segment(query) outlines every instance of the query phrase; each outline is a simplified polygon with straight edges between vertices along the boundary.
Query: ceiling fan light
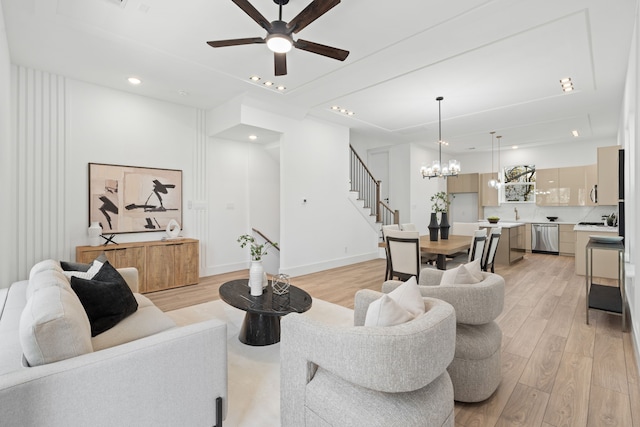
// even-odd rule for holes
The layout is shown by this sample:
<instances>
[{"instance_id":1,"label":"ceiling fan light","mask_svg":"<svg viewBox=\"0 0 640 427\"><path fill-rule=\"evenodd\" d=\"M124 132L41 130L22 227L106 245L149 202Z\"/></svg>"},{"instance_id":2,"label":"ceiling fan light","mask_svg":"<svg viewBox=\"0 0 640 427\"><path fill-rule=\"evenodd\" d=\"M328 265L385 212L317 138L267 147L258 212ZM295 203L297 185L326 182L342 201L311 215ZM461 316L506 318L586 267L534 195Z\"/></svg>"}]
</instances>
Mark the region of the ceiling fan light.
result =
<instances>
[{"instance_id":1,"label":"ceiling fan light","mask_svg":"<svg viewBox=\"0 0 640 427\"><path fill-rule=\"evenodd\" d=\"M279 53L285 53L289 52L292 48L293 44L290 38L280 34L270 34L266 39L266 43L269 49L274 52Z\"/></svg>"}]
</instances>

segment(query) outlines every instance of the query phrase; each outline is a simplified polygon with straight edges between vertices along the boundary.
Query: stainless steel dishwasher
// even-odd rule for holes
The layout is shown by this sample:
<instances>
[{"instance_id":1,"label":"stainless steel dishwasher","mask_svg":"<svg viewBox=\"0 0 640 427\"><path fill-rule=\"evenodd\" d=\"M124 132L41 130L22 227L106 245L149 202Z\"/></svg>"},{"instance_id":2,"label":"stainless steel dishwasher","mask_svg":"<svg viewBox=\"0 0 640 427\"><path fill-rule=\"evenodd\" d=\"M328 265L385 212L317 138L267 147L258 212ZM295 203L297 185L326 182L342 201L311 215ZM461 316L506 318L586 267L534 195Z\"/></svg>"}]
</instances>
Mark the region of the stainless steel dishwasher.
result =
<instances>
[{"instance_id":1,"label":"stainless steel dishwasher","mask_svg":"<svg viewBox=\"0 0 640 427\"><path fill-rule=\"evenodd\" d=\"M533 222L532 227L532 234L531 238L532 250L533 253L542 253L558 255L559 253L559 229L558 224L542 223L537 224Z\"/></svg>"}]
</instances>

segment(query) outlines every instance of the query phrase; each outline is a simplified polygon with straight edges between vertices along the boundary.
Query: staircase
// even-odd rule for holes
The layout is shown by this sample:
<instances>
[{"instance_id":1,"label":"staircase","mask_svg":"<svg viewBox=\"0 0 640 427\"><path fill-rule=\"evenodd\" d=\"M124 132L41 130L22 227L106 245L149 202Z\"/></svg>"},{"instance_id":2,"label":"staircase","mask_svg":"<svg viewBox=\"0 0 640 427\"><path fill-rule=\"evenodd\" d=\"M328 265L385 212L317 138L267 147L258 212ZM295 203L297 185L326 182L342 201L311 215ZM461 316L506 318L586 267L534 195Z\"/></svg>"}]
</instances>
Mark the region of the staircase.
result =
<instances>
[{"instance_id":1,"label":"staircase","mask_svg":"<svg viewBox=\"0 0 640 427\"><path fill-rule=\"evenodd\" d=\"M385 202L380 199L380 186L381 182L375 179L367 167L351 145L350 147L350 193L349 197L372 226L381 236L381 227L384 225L395 224L399 224L399 211L391 209Z\"/></svg>"}]
</instances>

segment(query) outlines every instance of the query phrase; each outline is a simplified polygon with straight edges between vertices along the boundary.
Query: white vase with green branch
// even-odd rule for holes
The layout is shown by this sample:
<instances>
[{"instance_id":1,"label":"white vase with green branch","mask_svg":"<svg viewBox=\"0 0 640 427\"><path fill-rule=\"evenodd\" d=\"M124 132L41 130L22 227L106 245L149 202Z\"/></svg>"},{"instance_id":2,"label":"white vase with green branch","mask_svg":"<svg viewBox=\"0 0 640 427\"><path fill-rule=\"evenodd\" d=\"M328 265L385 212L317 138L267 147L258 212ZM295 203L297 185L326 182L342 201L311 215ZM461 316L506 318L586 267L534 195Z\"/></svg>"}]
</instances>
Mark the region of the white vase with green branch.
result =
<instances>
[{"instance_id":1,"label":"white vase with green branch","mask_svg":"<svg viewBox=\"0 0 640 427\"><path fill-rule=\"evenodd\" d=\"M262 244L257 243L253 236L246 234L240 236L237 240L242 249L248 245L250 246L251 258L252 262L249 272L249 284L252 296L262 296L264 279L265 274L262 259L272 247L278 248L278 244L269 242Z\"/></svg>"}]
</instances>

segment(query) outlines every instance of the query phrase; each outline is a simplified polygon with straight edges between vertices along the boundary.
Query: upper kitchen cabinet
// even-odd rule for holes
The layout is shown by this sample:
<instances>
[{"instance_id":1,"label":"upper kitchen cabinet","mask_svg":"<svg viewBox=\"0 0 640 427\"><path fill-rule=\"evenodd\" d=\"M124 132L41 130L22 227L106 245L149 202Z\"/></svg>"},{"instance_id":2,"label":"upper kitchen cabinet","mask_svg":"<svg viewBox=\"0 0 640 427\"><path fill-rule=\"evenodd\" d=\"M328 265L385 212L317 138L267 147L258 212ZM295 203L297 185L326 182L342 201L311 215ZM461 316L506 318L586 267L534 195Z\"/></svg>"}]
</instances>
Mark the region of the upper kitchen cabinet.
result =
<instances>
[{"instance_id":1,"label":"upper kitchen cabinet","mask_svg":"<svg viewBox=\"0 0 640 427\"><path fill-rule=\"evenodd\" d=\"M607 147L598 147L597 156L597 174L598 178L597 187L597 205L617 205L618 201L618 163L620 146L609 146Z\"/></svg>"},{"instance_id":2,"label":"upper kitchen cabinet","mask_svg":"<svg viewBox=\"0 0 640 427\"><path fill-rule=\"evenodd\" d=\"M575 166L575 167L540 169L536 169L536 204L540 206L584 206L588 205L592 184L589 184L589 171L593 171L592 166Z\"/></svg>"},{"instance_id":3,"label":"upper kitchen cabinet","mask_svg":"<svg viewBox=\"0 0 640 427\"><path fill-rule=\"evenodd\" d=\"M553 168L551 169L536 169L536 204L540 206L558 206L558 168Z\"/></svg>"},{"instance_id":4,"label":"upper kitchen cabinet","mask_svg":"<svg viewBox=\"0 0 640 427\"><path fill-rule=\"evenodd\" d=\"M470 173L468 174L460 174L455 177L449 177L447 180L447 193L477 193L479 186L479 173Z\"/></svg>"},{"instance_id":5,"label":"upper kitchen cabinet","mask_svg":"<svg viewBox=\"0 0 640 427\"><path fill-rule=\"evenodd\" d=\"M586 172L586 186L587 194L585 200L585 206L597 206L596 192L598 180L597 164L585 166Z\"/></svg>"},{"instance_id":6,"label":"upper kitchen cabinet","mask_svg":"<svg viewBox=\"0 0 640 427\"><path fill-rule=\"evenodd\" d=\"M498 190L488 186L489 180L498 178L498 173L484 173L480 174L479 185L479 190L481 202L482 206L499 206L499 201Z\"/></svg>"}]
</instances>

